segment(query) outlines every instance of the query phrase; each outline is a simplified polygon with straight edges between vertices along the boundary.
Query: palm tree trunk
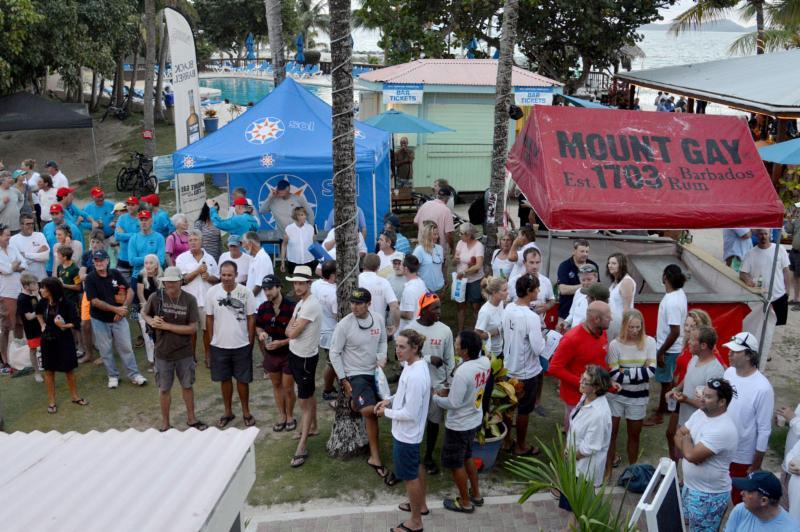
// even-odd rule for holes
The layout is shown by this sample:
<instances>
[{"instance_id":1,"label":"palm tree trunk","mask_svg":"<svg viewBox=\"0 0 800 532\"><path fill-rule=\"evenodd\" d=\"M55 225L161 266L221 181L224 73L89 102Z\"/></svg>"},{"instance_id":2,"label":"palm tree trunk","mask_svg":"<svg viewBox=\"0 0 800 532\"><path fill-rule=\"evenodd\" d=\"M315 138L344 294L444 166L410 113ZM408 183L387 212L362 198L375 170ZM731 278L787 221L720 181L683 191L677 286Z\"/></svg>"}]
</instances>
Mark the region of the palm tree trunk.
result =
<instances>
[{"instance_id":1,"label":"palm tree trunk","mask_svg":"<svg viewBox=\"0 0 800 532\"><path fill-rule=\"evenodd\" d=\"M765 53L765 31L764 8L764 2L760 0L752 2L756 12L757 39L756 46L756 53L759 55Z\"/></svg>"},{"instance_id":2,"label":"palm tree trunk","mask_svg":"<svg viewBox=\"0 0 800 532\"><path fill-rule=\"evenodd\" d=\"M91 91L88 108L91 113L94 107L97 94L97 87L98 73L97 69L92 69L92 74Z\"/></svg>"},{"instance_id":3,"label":"palm tree trunk","mask_svg":"<svg viewBox=\"0 0 800 532\"><path fill-rule=\"evenodd\" d=\"M165 39L165 27L163 13L163 9L159 14L158 22L159 40L159 69L156 84L155 95L156 93L154 108L154 121L164 122L165 118L162 94L163 90L164 71L166 62L166 53L168 48L168 44Z\"/></svg>"},{"instance_id":4,"label":"palm tree trunk","mask_svg":"<svg viewBox=\"0 0 800 532\"><path fill-rule=\"evenodd\" d=\"M122 105L124 94L124 51L121 51L117 61L113 92L113 104L118 107Z\"/></svg>"},{"instance_id":5,"label":"palm tree trunk","mask_svg":"<svg viewBox=\"0 0 800 532\"><path fill-rule=\"evenodd\" d=\"M285 63L284 54L285 50L282 32L281 0L265 0L266 15L268 27L268 32L272 61L274 86L277 87L285 78Z\"/></svg>"},{"instance_id":6,"label":"palm tree trunk","mask_svg":"<svg viewBox=\"0 0 800 532\"><path fill-rule=\"evenodd\" d=\"M350 294L357 285L358 265L358 242L356 216L355 160L351 29L350 24L351 0L330 0L329 5L331 24L332 98L333 160L334 218L337 264L337 293L339 318L349 313ZM345 397L340 390L333 428L326 447L330 456L344 458L360 454L367 448L368 442L361 416L354 417L346 405Z\"/></svg>"},{"instance_id":7,"label":"palm tree trunk","mask_svg":"<svg viewBox=\"0 0 800 532\"><path fill-rule=\"evenodd\" d=\"M145 4L146 62L145 83L143 103L144 107L143 112L143 126L145 130L151 131L151 139L144 139L144 151L145 155L151 158L155 155L154 106L154 86L156 51L156 17L155 0L145 0Z\"/></svg>"},{"instance_id":8,"label":"palm tree trunk","mask_svg":"<svg viewBox=\"0 0 800 532\"><path fill-rule=\"evenodd\" d=\"M505 210L505 196L504 198L507 153L508 149L509 107L512 102L512 79L513 57L517 29L519 0L506 0L503 12L503 22L497 71L492 160L490 187L490 194L495 198L494 220L487 219L484 268L491 271L491 260L493 251L497 246L497 225L502 222Z\"/></svg>"}]
</instances>

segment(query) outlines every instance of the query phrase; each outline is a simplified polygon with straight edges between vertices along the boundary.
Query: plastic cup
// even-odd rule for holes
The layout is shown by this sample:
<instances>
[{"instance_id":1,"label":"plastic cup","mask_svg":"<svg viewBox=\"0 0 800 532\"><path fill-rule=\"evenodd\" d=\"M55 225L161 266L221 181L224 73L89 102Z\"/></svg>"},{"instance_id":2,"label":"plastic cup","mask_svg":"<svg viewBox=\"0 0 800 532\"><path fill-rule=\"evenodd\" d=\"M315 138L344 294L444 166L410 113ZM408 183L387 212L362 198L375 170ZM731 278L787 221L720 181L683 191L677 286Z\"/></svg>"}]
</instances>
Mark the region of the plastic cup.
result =
<instances>
[{"instance_id":1,"label":"plastic cup","mask_svg":"<svg viewBox=\"0 0 800 532\"><path fill-rule=\"evenodd\" d=\"M667 400L667 407L668 411L673 412L676 410L677 406L677 400L674 396L670 396Z\"/></svg>"},{"instance_id":2,"label":"plastic cup","mask_svg":"<svg viewBox=\"0 0 800 532\"><path fill-rule=\"evenodd\" d=\"M784 427L785 426L787 421L785 417L781 415L777 415L776 418L777 425L780 427Z\"/></svg>"},{"instance_id":3,"label":"plastic cup","mask_svg":"<svg viewBox=\"0 0 800 532\"><path fill-rule=\"evenodd\" d=\"M699 385L701 386L696 386L695 393L695 395L697 399L701 399L702 398L705 387L704 385Z\"/></svg>"}]
</instances>

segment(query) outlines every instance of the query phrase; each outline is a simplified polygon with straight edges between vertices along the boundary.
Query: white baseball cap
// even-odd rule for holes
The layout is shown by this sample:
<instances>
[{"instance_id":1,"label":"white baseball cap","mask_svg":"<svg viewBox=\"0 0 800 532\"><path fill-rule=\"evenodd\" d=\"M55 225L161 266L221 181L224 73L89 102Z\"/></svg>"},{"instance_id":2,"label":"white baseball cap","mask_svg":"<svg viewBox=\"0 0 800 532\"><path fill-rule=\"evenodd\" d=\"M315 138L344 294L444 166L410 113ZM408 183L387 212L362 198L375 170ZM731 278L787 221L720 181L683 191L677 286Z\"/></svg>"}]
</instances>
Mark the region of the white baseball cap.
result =
<instances>
[{"instance_id":1,"label":"white baseball cap","mask_svg":"<svg viewBox=\"0 0 800 532\"><path fill-rule=\"evenodd\" d=\"M741 332L732 337L729 342L722 345L732 351L741 352L739 351L749 350L757 353L759 348L758 344L758 340L754 334L747 332Z\"/></svg>"}]
</instances>

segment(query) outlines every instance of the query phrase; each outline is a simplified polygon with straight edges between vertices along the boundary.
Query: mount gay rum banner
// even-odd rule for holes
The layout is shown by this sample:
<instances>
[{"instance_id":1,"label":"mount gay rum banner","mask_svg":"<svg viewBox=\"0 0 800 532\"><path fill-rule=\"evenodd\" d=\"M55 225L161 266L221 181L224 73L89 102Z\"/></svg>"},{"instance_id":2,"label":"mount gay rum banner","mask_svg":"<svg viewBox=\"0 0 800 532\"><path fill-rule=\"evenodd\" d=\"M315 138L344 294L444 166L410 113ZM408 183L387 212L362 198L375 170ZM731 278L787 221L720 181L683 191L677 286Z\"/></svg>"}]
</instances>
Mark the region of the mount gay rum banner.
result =
<instances>
[{"instance_id":1,"label":"mount gay rum banner","mask_svg":"<svg viewBox=\"0 0 800 532\"><path fill-rule=\"evenodd\" d=\"M635 229L772 228L782 227L784 210L755 146L745 121L737 117L678 113L586 109L570 107L535 106L509 154L507 165L512 177L547 227L554 230Z\"/></svg>"}]
</instances>

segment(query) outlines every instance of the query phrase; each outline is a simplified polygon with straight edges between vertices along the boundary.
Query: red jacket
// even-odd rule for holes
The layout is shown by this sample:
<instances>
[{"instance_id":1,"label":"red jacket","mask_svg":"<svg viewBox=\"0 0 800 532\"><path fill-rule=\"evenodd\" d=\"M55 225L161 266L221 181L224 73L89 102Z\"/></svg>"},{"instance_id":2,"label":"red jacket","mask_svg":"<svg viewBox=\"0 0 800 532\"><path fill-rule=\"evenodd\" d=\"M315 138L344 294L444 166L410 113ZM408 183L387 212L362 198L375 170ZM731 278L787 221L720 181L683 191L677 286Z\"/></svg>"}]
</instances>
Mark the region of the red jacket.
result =
<instances>
[{"instance_id":1,"label":"red jacket","mask_svg":"<svg viewBox=\"0 0 800 532\"><path fill-rule=\"evenodd\" d=\"M549 364L548 374L560 380L559 393L562 400L569 405L575 405L580 401L581 395L579 391L580 378L588 365L592 364L600 366L608 371L607 356L608 339L605 331L598 337L593 335L582 325L570 329L562 338Z\"/></svg>"}]
</instances>

